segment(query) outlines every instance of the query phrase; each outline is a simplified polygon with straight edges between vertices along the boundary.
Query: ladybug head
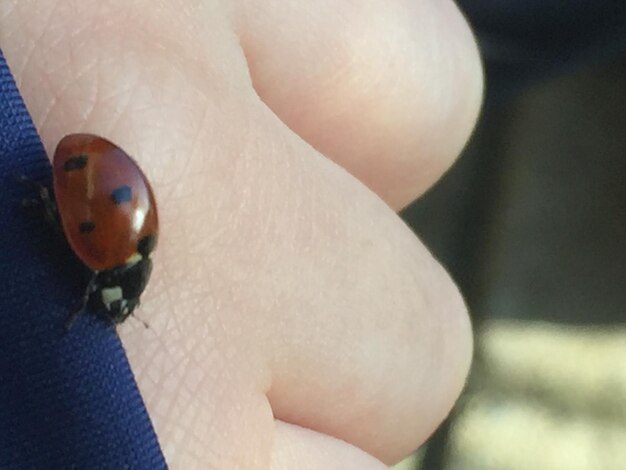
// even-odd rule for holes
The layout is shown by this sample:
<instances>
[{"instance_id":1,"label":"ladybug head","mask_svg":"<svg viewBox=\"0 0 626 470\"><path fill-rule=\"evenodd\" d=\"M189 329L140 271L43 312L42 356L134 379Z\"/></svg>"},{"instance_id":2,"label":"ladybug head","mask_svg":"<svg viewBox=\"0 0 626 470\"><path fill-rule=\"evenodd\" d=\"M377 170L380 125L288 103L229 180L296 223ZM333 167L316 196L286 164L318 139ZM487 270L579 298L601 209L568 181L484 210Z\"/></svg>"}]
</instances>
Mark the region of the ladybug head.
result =
<instances>
[{"instance_id":1,"label":"ladybug head","mask_svg":"<svg viewBox=\"0 0 626 470\"><path fill-rule=\"evenodd\" d=\"M90 298L97 304L97 309L105 311L107 315L113 323L121 323L129 316L140 303L139 299L148 281L152 268L151 259L142 257L138 261L102 271L97 276L96 287Z\"/></svg>"}]
</instances>

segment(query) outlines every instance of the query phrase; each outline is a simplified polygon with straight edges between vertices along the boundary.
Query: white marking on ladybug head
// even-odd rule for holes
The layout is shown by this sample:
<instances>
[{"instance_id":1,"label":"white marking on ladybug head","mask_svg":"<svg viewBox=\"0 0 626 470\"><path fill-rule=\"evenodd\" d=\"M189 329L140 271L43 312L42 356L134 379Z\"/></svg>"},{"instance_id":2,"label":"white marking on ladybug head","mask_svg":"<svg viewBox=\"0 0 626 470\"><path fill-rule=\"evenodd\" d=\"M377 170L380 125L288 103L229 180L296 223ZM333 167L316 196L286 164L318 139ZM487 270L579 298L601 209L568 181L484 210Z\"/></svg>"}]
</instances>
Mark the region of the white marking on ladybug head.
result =
<instances>
[{"instance_id":1,"label":"white marking on ladybug head","mask_svg":"<svg viewBox=\"0 0 626 470\"><path fill-rule=\"evenodd\" d=\"M137 252L136 252L127 258L126 263L127 264L129 265L134 264L141 260L143 258L141 254Z\"/></svg>"},{"instance_id":2,"label":"white marking on ladybug head","mask_svg":"<svg viewBox=\"0 0 626 470\"><path fill-rule=\"evenodd\" d=\"M118 286L113 287L105 288L101 290L102 301L105 306L107 310L111 310L111 304L117 301L123 300L123 295L122 288Z\"/></svg>"}]
</instances>

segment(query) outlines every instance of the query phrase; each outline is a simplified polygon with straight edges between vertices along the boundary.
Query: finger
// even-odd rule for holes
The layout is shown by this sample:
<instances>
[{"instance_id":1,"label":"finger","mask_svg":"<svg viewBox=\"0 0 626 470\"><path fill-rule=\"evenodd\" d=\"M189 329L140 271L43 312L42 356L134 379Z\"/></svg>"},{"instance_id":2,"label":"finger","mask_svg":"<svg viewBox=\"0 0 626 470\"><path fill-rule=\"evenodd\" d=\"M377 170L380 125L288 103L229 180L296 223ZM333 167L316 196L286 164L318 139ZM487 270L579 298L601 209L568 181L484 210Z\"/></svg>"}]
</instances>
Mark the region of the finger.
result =
<instances>
[{"instance_id":1,"label":"finger","mask_svg":"<svg viewBox=\"0 0 626 470\"><path fill-rule=\"evenodd\" d=\"M358 218L376 220L376 227L369 226L362 237L356 234L364 228L331 220L335 230L327 234L317 231L312 253L290 252L289 256L298 258L298 278L290 281L288 272L281 273L273 268L271 280L259 280L266 291L277 294L271 283L277 281L291 293L286 299L281 295L276 301L290 306L288 312L278 310L263 318L264 325L258 324L259 331L271 331L273 336L263 340L271 345L272 382L268 395L275 417L345 440L367 451L385 463L394 463L419 446L436 427L448 412L462 388L471 356L470 330L462 300L447 276L412 235L379 207L373 206L369 215L360 213ZM324 201L325 210L348 215L340 208L330 207L330 201ZM353 200L360 196L346 191L345 200ZM336 262L344 256L350 259L349 264L341 265ZM309 288L296 290L302 278ZM345 244L335 240L345 238Z\"/></svg>"},{"instance_id":2,"label":"finger","mask_svg":"<svg viewBox=\"0 0 626 470\"><path fill-rule=\"evenodd\" d=\"M357 448L350 446L334 438L303 428L285 423L280 421L276 421L274 446L272 451L271 470L384 470L389 468Z\"/></svg>"},{"instance_id":3,"label":"finger","mask_svg":"<svg viewBox=\"0 0 626 470\"><path fill-rule=\"evenodd\" d=\"M401 208L431 186L451 164L466 141L475 122L482 95L482 73L475 43L464 20L452 1L426 0L339 2L327 0L319 2L285 2L281 0L238 0L242 13L239 17L239 29L255 88L262 100L292 129L322 153L339 163L380 195L394 208Z\"/></svg>"},{"instance_id":4,"label":"finger","mask_svg":"<svg viewBox=\"0 0 626 470\"><path fill-rule=\"evenodd\" d=\"M161 215L161 242L155 257L155 271L141 310L150 313L150 330L125 324L120 332L170 465L191 468L227 462L234 468L260 468L269 461L274 425L265 392L276 416L347 441L390 462L419 444L448 410L464 379L471 345L463 305L451 282L406 228L378 199L295 137L259 104L248 81L243 57L217 6L208 13L198 5L169 3L146 9L137 2L83 2L78 10L63 2L53 5L43 1L15 2L2 14L1 39L47 147L51 149L62 134L84 130L107 136L136 157L154 184ZM21 39L30 27L42 37L35 44Z\"/></svg>"}]
</instances>

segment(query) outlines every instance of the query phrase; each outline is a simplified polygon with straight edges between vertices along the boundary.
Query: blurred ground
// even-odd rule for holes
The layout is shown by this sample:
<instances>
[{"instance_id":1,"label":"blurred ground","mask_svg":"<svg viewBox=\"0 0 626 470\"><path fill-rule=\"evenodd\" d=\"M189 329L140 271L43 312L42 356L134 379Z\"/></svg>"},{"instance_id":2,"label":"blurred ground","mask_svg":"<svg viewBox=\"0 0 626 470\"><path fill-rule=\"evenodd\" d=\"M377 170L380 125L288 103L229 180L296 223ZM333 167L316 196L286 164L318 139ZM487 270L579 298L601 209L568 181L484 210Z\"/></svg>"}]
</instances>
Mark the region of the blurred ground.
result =
<instances>
[{"instance_id":1,"label":"blurred ground","mask_svg":"<svg viewBox=\"0 0 626 470\"><path fill-rule=\"evenodd\" d=\"M515 322L496 322L486 329L481 339L484 363L477 367L476 376L481 388L475 390L452 431L453 448L448 468L470 470L559 470L626 469L626 326L618 329L555 326L542 323L522 324Z\"/></svg>"},{"instance_id":2,"label":"blurred ground","mask_svg":"<svg viewBox=\"0 0 626 470\"><path fill-rule=\"evenodd\" d=\"M448 428L445 424L421 453L425 461L421 470L626 470L626 62L608 66L587 68L535 86L512 102L485 110L484 118L464 157L438 186L404 213L404 217L451 272L465 293L477 332L477 354L469 387ZM416 470L418 458L394 467L399 470Z\"/></svg>"},{"instance_id":3,"label":"blurred ground","mask_svg":"<svg viewBox=\"0 0 626 470\"><path fill-rule=\"evenodd\" d=\"M446 468L456 470L556 470L620 470L626 467L626 326L617 329L556 326L539 322L523 323L497 320L484 329L480 343L482 363L474 369L474 386L463 411L452 429L450 455ZM397 466L394 470L413 470L418 468L419 459L413 458Z\"/></svg>"}]
</instances>

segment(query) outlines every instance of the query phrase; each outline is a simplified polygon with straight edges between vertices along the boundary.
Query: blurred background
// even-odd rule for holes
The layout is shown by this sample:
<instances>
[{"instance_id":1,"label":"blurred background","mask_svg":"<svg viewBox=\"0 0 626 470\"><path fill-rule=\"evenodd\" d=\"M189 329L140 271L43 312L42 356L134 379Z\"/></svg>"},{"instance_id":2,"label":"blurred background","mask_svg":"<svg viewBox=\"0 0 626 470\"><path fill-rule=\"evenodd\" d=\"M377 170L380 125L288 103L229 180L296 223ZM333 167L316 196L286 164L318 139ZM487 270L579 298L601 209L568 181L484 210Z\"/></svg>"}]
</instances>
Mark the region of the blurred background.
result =
<instances>
[{"instance_id":1,"label":"blurred background","mask_svg":"<svg viewBox=\"0 0 626 470\"><path fill-rule=\"evenodd\" d=\"M466 390L450 417L416 455L393 468L399 470L626 470L626 0L464 0L457 2L473 26L484 57L486 74L486 95L482 119L462 158L437 186L403 213L404 218L448 269L462 289L471 312L476 334L475 361Z\"/></svg>"}]
</instances>

